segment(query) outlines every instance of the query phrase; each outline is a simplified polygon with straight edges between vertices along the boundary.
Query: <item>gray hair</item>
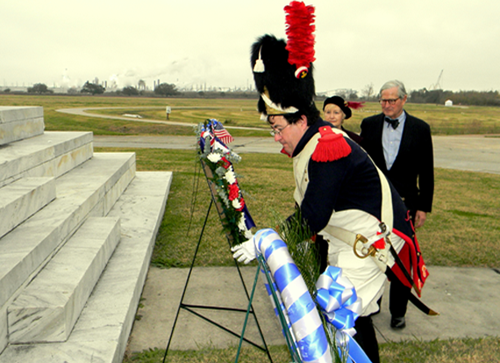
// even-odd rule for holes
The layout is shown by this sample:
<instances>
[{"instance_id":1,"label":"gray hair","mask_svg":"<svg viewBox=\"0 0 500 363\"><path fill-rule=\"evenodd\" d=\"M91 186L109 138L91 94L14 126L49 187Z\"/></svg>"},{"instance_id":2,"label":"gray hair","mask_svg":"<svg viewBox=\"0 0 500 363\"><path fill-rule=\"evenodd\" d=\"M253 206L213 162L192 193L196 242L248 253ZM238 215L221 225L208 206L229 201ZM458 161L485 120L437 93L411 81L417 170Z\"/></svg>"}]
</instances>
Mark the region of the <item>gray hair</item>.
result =
<instances>
[{"instance_id":1,"label":"gray hair","mask_svg":"<svg viewBox=\"0 0 500 363\"><path fill-rule=\"evenodd\" d=\"M392 80L387 82L381 87L379 94L379 98L381 95L382 91L395 87L399 88L398 89L398 97L403 98L407 95L406 90L404 84L400 81L396 80Z\"/></svg>"}]
</instances>

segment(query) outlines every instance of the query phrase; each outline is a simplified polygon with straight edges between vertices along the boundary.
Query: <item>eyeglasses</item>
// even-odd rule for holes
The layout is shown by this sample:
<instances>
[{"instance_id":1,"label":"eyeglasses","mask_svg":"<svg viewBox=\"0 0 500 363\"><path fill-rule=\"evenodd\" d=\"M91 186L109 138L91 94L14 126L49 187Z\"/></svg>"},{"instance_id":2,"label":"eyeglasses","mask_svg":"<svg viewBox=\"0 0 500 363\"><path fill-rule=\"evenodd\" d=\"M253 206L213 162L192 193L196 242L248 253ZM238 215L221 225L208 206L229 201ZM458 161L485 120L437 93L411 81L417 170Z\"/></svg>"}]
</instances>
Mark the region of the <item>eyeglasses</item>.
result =
<instances>
[{"instance_id":1,"label":"eyeglasses","mask_svg":"<svg viewBox=\"0 0 500 363\"><path fill-rule=\"evenodd\" d=\"M270 133L273 137L279 135L281 136L282 131L287 127L291 125L289 124L287 124L287 125L280 129L271 128L273 129Z\"/></svg>"},{"instance_id":2,"label":"eyeglasses","mask_svg":"<svg viewBox=\"0 0 500 363\"><path fill-rule=\"evenodd\" d=\"M394 99L380 99L379 102L381 104L388 103L389 105L393 105L401 98L398 98Z\"/></svg>"}]
</instances>

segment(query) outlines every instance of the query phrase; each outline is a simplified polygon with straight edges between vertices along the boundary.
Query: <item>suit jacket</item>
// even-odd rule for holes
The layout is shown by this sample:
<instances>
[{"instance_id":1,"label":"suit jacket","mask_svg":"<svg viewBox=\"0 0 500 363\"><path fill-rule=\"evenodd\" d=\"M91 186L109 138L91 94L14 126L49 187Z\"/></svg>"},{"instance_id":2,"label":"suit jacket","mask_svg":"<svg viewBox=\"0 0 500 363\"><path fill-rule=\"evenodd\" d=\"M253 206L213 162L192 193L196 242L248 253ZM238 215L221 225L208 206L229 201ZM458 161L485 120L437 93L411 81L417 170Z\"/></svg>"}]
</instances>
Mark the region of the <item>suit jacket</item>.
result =
<instances>
[{"instance_id":1,"label":"suit jacket","mask_svg":"<svg viewBox=\"0 0 500 363\"><path fill-rule=\"evenodd\" d=\"M422 120L412 116L407 113L400 148L391 170L387 170L382 143L382 132L384 124L384 113L363 119L361 126L362 146L391 182L405 202L408 209L414 214L416 210L420 210L431 213L434 188L433 148L430 128L428 124Z\"/></svg>"},{"instance_id":2,"label":"suit jacket","mask_svg":"<svg viewBox=\"0 0 500 363\"><path fill-rule=\"evenodd\" d=\"M359 135L351 131L347 130L342 126L341 125L341 130L345 132L349 137L359 145L361 145L362 139Z\"/></svg>"}]
</instances>

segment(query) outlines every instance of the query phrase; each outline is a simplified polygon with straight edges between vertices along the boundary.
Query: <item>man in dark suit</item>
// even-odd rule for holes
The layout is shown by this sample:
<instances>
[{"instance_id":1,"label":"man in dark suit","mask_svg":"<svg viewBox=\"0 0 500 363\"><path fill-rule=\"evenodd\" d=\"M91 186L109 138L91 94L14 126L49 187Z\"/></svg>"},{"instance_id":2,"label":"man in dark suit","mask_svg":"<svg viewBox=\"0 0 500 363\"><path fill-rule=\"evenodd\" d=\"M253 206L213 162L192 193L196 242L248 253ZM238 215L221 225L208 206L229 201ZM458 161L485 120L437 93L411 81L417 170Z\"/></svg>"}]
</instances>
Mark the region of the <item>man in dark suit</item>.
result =
<instances>
[{"instance_id":1,"label":"man in dark suit","mask_svg":"<svg viewBox=\"0 0 500 363\"><path fill-rule=\"evenodd\" d=\"M362 145L375 163L389 179L403 199L413 221L415 228L422 227L426 220L427 213L431 213L434 187L433 156L433 150L430 127L426 122L408 114L404 109L407 98L406 90L403 83L399 81L388 81L382 87L379 94L379 100L383 113L363 119L361 126ZM401 329L406 326L405 317L410 290L398 281L392 281L390 291L391 328Z\"/></svg>"}]
</instances>

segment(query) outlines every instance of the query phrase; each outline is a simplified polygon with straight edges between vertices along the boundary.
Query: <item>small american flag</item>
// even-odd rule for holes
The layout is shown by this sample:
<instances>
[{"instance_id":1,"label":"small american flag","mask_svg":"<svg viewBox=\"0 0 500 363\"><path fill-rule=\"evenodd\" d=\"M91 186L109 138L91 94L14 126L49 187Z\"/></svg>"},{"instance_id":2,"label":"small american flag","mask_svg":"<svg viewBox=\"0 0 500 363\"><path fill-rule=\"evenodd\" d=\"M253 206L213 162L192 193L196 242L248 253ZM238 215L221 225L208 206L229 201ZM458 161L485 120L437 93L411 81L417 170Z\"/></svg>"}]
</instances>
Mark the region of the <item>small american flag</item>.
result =
<instances>
[{"instance_id":1,"label":"small american flag","mask_svg":"<svg viewBox=\"0 0 500 363\"><path fill-rule=\"evenodd\" d=\"M227 144L233 141L234 139L224 127L221 123L216 120L212 120L212 125L213 131L216 137L221 140L224 144Z\"/></svg>"}]
</instances>

